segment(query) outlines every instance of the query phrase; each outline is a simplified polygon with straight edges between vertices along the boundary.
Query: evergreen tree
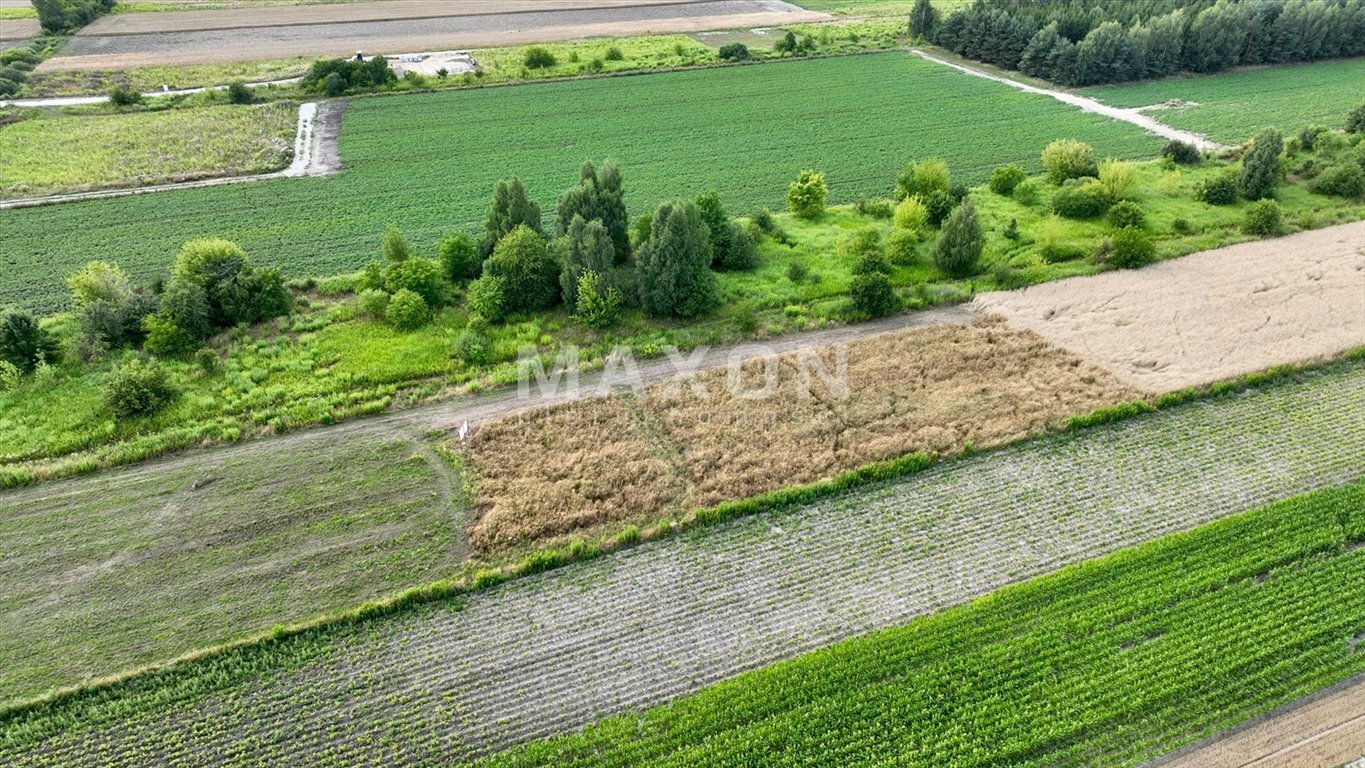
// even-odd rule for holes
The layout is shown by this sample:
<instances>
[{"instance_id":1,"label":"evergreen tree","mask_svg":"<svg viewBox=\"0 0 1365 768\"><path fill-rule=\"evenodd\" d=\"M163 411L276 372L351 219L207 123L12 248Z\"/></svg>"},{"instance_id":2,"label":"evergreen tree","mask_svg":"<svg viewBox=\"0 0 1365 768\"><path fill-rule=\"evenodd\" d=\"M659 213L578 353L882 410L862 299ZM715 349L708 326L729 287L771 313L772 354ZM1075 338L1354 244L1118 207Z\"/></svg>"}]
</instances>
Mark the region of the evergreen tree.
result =
<instances>
[{"instance_id":1,"label":"evergreen tree","mask_svg":"<svg viewBox=\"0 0 1365 768\"><path fill-rule=\"evenodd\" d=\"M1248 200L1259 200L1272 196L1280 175L1280 157L1283 150L1283 140L1278 130L1271 128L1260 134L1255 140L1252 147L1243 155L1243 165L1238 181L1239 192Z\"/></svg>"},{"instance_id":2,"label":"evergreen tree","mask_svg":"<svg viewBox=\"0 0 1365 768\"><path fill-rule=\"evenodd\" d=\"M717 300L716 280L709 268L712 257L708 230L695 204L681 200L662 204L653 216L650 240L641 247L638 255L641 302L646 312L658 316L694 317L712 308Z\"/></svg>"},{"instance_id":3,"label":"evergreen tree","mask_svg":"<svg viewBox=\"0 0 1365 768\"><path fill-rule=\"evenodd\" d=\"M910 33L912 37L928 39L937 21L937 13L930 0L917 0L910 14Z\"/></svg>"},{"instance_id":4,"label":"evergreen tree","mask_svg":"<svg viewBox=\"0 0 1365 768\"><path fill-rule=\"evenodd\" d=\"M964 277L974 274L983 248L983 233L973 204L968 197L953 212L944 224L935 252L935 264L946 273L955 277Z\"/></svg>"},{"instance_id":5,"label":"evergreen tree","mask_svg":"<svg viewBox=\"0 0 1365 768\"><path fill-rule=\"evenodd\" d=\"M578 306L577 290L584 272L594 272L603 281L607 280L615 263L615 248L610 235L600 219L586 220L580 215L576 215L569 224L565 237L564 259L560 273L560 285L565 305L573 308Z\"/></svg>"},{"instance_id":6,"label":"evergreen tree","mask_svg":"<svg viewBox=\"0 0 1365 768\"><path fill-rule=\"evenodd\" d=\"M22 372L32 371L40 361L56 362L59 347L56 342L47 332L43 330L31 315L17 311L11 311L0 318L0 360L7 362Z\"/></svg>"},{"instance_id":7,"label":"evergreen tree","mask_svg":"<svg viewBox=\"0 0 1365 768\"><path fill-rule=\"evenodd\" d=\"M497 182L492 200L486 217L484 237L480 244L480 254L485 257L491 255L499 240L520 226L525 226L537 233L542 233L541 212L539 205L529 199L522 183L517 176L507 180L501 180Z\"/></svg>"}]
</instances>

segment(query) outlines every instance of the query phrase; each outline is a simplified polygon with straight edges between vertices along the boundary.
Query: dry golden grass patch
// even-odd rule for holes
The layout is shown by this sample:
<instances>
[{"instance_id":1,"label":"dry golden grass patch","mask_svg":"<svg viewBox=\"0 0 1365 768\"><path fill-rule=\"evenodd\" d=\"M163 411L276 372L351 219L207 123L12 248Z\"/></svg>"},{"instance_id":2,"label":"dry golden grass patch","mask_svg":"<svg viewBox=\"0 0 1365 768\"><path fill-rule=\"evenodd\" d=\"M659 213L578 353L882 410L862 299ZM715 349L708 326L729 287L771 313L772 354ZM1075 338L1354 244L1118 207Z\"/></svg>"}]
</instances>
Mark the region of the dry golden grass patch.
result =
<instances>
[{"instance_id":1,"label":"dry golden grass patch","mask_svg":"<svg viewBox=\"0 0 1365 768\"><path fill-rule=\"evenodd\" d=\"M481 425L461 448L467 464L475 473L476 508L470 531L471 548L485 553L529 541L543 541L604 522L631 519L642 514L657 516L680 504L676 474L653 449L623 397L586 399L523 413Z\"/></svg>"},{"instance_id":2,"label":"dry golden grass patch","mask_svg":"<svg viewBox=\"0 0 1365 768\"><path fill-rule=\"evenodd\" d=\"M864 464L919 452L944 455L1011 442L1074 415L1141 396L1111 374L1047 343L1035 333L1011 329L998 319L974 325L933 327L885 334L847 345L842 364L838 347L747 361L735 371L724 368L702 372L690 383L661 384L646 389L638 400L632 395L590 399L535 411L481 426L462 450L476 474L475 494L486 510L472 525L470 543L484 553L514 545L558 542L568 535L604 530L604 524L670 519L692 509L830 477Z\"/></svg>"}]
</instances>

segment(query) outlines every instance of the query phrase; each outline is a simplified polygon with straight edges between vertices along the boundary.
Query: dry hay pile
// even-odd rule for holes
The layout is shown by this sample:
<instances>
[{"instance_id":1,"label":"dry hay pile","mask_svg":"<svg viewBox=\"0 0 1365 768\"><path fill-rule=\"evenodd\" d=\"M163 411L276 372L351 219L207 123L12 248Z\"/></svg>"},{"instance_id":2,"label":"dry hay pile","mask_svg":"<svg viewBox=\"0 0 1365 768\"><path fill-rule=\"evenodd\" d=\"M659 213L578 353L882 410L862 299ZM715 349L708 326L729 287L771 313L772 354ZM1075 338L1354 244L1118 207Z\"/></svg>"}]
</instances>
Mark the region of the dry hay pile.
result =
<instances>
[{"instance_id":1,"label":"dry hay pile","mask_svg":"<svg viewBox=\"0 0 1365 768\"><path fill-rule=\"evenodd\" d=\"M788 486L818 481L867 463L920 451L943 455L1010 442L1074 415L1141 396L1107 372L1047 343L1040 336L990 320L978 325L933 327L885 334L848 345L843 376L837 346L746 362L736 370L712 368L687 381L650 386L638 400L632 395L583 400L481 425L463 451L478 476L475 493L487 510L473 523L470 542L481 552L527 542L548 543L607 523L646 522Z\"/></svg>"}]
</instances>

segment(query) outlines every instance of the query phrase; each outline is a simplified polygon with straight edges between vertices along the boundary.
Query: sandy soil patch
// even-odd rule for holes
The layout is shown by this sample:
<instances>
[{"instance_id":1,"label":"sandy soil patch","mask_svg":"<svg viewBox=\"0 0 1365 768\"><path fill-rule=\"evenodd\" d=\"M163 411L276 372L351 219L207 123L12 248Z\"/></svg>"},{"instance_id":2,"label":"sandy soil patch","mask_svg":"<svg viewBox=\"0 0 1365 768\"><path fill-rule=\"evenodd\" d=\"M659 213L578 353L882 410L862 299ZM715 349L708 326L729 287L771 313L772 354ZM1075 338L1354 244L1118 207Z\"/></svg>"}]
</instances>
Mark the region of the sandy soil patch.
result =
<instances>
[{"instance_id":1,"label":"sandy soil patch","mask_svg":"<svg viewBox=\"0 0 1365 768\"><path fill-rule=\"evenodd\" d=\"M382 0L373 2L264 7L229 10L197 10L151 13L107 15L80 30L79 36L119 35L344 23L483 15L621 8L694 3L708 0Z\"/></svg>"},{"instance_id":2,"label":"sandy soil patch","mask_svg":"<svg viewBox=\"0 0 1365 768\"><path fill-rule=\"evenodd\" d=\"M738 368L707 369L686 382L656 383L643 391L548 408L479 426L470 441L459 448L479 477L475 497L489 509L471 528L471 542L484 551L514 544L551 542L555 537L606 523L643 522L788 486L820 480L867 463L919 452L954 454L970 444L980 448L1012 441L1067 417L1139 396L1106 372L1044 342L1038 335L987 322L890 333L847 345L843 377L837 346L746 360Z\"/></svg>"},{"instance_id":3,"label":"sandy soil patch","mask_svg":"<svg viewBox=\"0 0 1365 768\"><path fill-rule=\"evenodd\" d=\"M346 56L360 49L370 54L494 47L585 38L692 32L725 29L774 26L828 20L829 15L809 12L776 0L700 0L679 4L631 5L622 7L364 21L132 34L80 35L73 39L72 55L53 58L40 65L40 71L104 69L310 56ZM353 6L321 6L324 9L345 9Z\"/></svg>"},{"instance_id":4,"label":"sandy soil patch","mask_svg":"<svg viewBox=\"0 0 1365 768\"><path fill-rule=\"evenodd\" d=\"M1158 393L1229 378L1279 364L1310 361L1365 344L1365 221L1275 239L1246 243L1184 257L1141 269L1059 281L1017 291L983 294L974 301L973 309L1003 315L1013 326L1030 329L1082 358L1106 367L1124 382L1149 392Z\"/></svg>"},{"instance_id":5,"label":"sandy soil patch","mask_svg":"<svg viewBox=\"0 0 1365 768\"><path fill-rule=\"evenodd\" d=\"M1365 676L1293 703L1209 743L1153 763L1150 768L1316 768L1332 768L1365 756Z\"/></svg>"}]
</instances>

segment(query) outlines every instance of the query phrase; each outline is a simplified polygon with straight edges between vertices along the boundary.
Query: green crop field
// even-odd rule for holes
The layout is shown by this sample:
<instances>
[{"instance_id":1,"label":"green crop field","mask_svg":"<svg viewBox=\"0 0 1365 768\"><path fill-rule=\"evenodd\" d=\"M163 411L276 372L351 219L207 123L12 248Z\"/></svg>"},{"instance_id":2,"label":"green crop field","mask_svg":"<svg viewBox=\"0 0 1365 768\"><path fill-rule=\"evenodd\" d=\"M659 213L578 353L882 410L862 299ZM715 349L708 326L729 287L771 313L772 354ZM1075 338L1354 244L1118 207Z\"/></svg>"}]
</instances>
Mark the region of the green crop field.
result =
<instances>
[{"instance_id":1,"label":"green crop field","mask_svg":"<svg viewBox=\"0 0 1365 768\"><path fill-rule=\"evenodd\" d=\"M1365 550L1365 482L1297 498L1047 576L901 628L847 642L725 682L668 706L610 720L577 734L528 746L479 763L502 768L534 766L752 766L779 752L785 765L1020 766L1089 765L1132 766L1302 695L1365 670L1365 654L1355 650L1365 626Z\"/></svg>"},{"instance_id":2,"label":"green crop field","mask_svg":"<svg viewBox=\"0 0 1365 768\"><path fill-rule=\"evenodd\" d=\"M1306 64L1268 67L1220 74L1196 76L1089 89L1085 93L1106 103L1122 107L1139 107L1162 104L1175 99L1196 104L1152 111L1151 116L1171 126L1203 133L1218 142L1240 144L1266 127L1276 127L1287 133L1312 125L1341 129L1351 108L1365 101L1365 59L1347 59Z\"/></svg>"},{"instance_id":3,"label":"green crop field","mask_svg":"<svg viewBox=\"0 0 1365 768\"><path fill-rule=\"evenodd\" d=\"M446 575L464 559L463 540L444 463L421 443L395 438L354 438L334 443L262 444L225 450L214 463L173 464L154 471L114 472L74 484L58 483L7 493L0 501L0 635L0 704L170 658L213 643L262 632L276 624L349 607L371 598Z\"/></svg>"},{"instance_id":4,"label":"green crop field","mask_svg":"<svg viewBox=\"0 0 1365 768\"><path fill-rule=\"evenodd\" d=\"M298 109L291 103L277 103L257 106L221 106L124 114L102 114L25 120L0 128L0 155L6 159L0 166L0 199L37 196L105 187L136 186L205 177L269 172L286 166L292 156Z\"/></svg>"},{"instance_id":5,"label":"green crop field","mask_svg":"<svg viewBox=\"0 0 1365 768\"><path fill-rule=\"evenodd\" d=\"M184 239L217 235L238 241L261 263L281 266L289 274L323 274L358 268L378 255L379 237L388 223L403 227L420 250L430 252L441 233L456 228L477 231L495 179L517 173L547 211L586 159L614 158L623 166L630 208L637 214L668 198L715 188L735 213L759 206L781 207L788 182L804 167L827 171L833 203L890 192L897 171L910 159L940 155L962 181L981 182L995 165L1016 160L1037 171L1041 148L1056 137L1075 137L1095 145L1098 156L1135 157L1151 155L1161 142L1133 126L1078 112L1069 106L896 53L641 76L598 79L356 101L344 120L340 150L347 169L335 177L285 180L0 212L0 235L8 277L0 287L0 303L50 311L63 304L62 277L93 257L115 261L141 281L158 275Z\"/></svg>"}]
</instances>

